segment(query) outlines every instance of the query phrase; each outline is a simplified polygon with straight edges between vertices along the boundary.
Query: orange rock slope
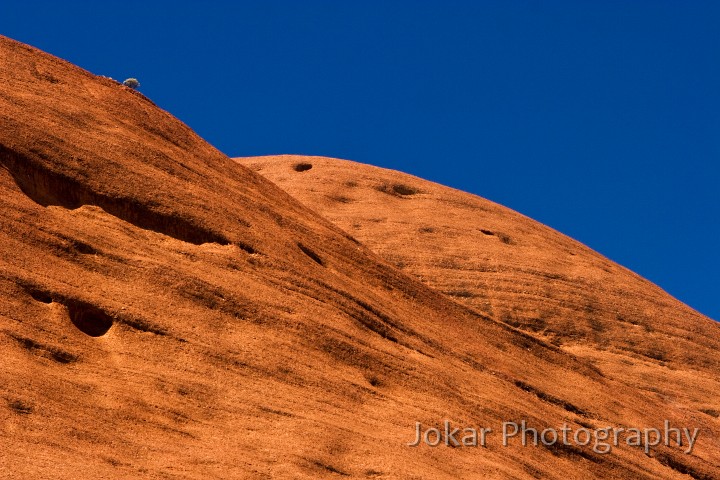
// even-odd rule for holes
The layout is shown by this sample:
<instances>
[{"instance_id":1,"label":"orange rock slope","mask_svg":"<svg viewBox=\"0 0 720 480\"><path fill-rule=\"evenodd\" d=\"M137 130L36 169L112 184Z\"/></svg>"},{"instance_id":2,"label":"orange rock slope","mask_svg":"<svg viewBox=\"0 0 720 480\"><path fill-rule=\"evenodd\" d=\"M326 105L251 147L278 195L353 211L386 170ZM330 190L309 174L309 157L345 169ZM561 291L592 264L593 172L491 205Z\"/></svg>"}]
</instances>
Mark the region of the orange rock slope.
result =
<instances>
[{"instance_id":1,"label":"orange rock slope","mask_svg":"<svg viewBox=\"0 0 720 480\"><path fill-rule=\"evenodd\" d=\"M584 358L618 381L717 418L720 407L717 397L720 386L716 373L720 367L718 324L671 297L657 286L577 242L537 222L491 201L399 172L343 160L289 155L235 159L259 172L346 231L400 269L451 298L497 320L519 328L570 353Z\"/></svg>"},{"instance_id":2,"label":"orange rock slope","mask_svg":"<svg viewBox=\"0 0 720 480\"><path fill-rule=\"evenodd\" d=\"M3 381L0 385L0 470L3 478L451 478L715 478L719 473L718 421L690 402L644 390L584 356L501 322L496 311L458 302L393 265L371 240L367 246L263 177L223 155L141 94L25 45L0 36L0 341ZM666 419L675 426L702 429L691 455L678 445L643 447L622 443L606 455L573 443L522 447L518 437L503 446L497 433L502 422L525 420L536 428L661 427ZM715 363L711 351L717 328L700 317L688 318L686 344L665 337L667 371L680 376L677 385L699 384ZM484 447L410 446L416 422L439 427L446 420L457 426L487 426L496 430ZM673 359L706 359L707 366L677 370ZM554 239L561 236L538 228L536 250ZM534 308L526 296L515 295L519 311ZM566 311L579 322L588 312L579 306ZM578 257L593 263L597 257L576 245ZM668 299L662 308L683 313L682 306ZM417 251L407 246L395 253L412 258Z\"/></svg>"},{"instance_id":3,"label":"orange rock slope","mask_svg":"<svg viewBox=\"0 0 720 480\"><path fill-rule=\"evenodd\" d=\"M399 172L343 160L289 155L235 159L259 172L353 236L389 262L452 299L480 313L520 329L586 359L617 380L693 409L711 412L720 410L717 394L720 388L716 373L720 368L720 341L718 324L678 301L653 284L577 242L519 213L479 197Z\"/></svg>"}]
</instances>

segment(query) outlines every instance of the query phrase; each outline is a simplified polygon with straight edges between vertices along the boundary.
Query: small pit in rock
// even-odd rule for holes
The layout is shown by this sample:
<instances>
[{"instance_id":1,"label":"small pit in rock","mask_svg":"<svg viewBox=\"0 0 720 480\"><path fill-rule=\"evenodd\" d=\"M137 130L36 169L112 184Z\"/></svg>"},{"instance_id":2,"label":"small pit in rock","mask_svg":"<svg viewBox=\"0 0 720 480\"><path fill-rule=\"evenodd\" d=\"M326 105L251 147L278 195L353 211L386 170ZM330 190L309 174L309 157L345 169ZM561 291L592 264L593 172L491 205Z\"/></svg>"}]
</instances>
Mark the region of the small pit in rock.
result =
<instances>
[{"instance_id":1,"label":"small pit in rock","mask_svg":"<svg viewBox=\"0 0 720 480\"><path fill-rule=\"evenodd\" d=\"M303 172L312 169L313 165L309 163L299 163L294 166L294 170L297 172Z\"/></svg>"},{"instance_id":2,"label":"small pit in rock","mask_svg":"<svg viewBox=\"0 0 720 480\"><path fill-rule=\"evenodd\" d=\"M107 333L113 324L113 319L106 313L97 307L83 302L73 302L68 305L68 309L71 321L78 329L87 335L93 337L99 337Z\"/></svg>"}]
</instances>

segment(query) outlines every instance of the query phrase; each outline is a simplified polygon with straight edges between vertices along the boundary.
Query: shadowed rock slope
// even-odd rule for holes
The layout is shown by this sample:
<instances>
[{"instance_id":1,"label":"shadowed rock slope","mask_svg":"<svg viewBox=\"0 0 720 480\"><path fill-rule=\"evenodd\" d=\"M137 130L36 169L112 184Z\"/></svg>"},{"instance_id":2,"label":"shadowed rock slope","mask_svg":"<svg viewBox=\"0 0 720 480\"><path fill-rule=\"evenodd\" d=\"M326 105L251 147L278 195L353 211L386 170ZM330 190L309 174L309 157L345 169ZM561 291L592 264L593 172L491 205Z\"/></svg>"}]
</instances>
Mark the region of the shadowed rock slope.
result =
<instances>
[{"instance_id":1,"label":"shadowed rock slope","mask_svg":"<svg viewBox=\"0 0 720 480\"><path fill-rule=\"evenodd\" d=\"M410 478L688 478L711 478L718 473L718 427L703 415L608 377L587 361L451 299L401 271L259 175L229 159L140 94L25 45L0 36L0 362L3 374L0 390L0 465L4 478ZM517 441L504 448L496 437L484 448L408 447L416 421L438 426L445 418L459 425L499 427L500 422L526 420L536 426L661 426L665 418L678 425L703 429L692 456L677 446L655 446L648 456L638 447L622 446L603 456L586 446L521 447Z\"/></svg>"}]
</instances>

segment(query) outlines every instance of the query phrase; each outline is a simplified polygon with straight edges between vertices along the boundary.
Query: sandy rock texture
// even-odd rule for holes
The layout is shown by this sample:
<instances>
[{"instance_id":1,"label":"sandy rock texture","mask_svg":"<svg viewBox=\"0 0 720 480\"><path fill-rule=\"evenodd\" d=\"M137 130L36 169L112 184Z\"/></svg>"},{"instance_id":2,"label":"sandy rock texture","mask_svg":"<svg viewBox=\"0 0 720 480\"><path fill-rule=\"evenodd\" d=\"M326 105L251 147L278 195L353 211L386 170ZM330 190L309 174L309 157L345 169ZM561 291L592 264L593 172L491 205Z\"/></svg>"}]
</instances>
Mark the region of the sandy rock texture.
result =
<instances>
[{"instance_id":1,"label":"sandy rock texture","mask_svg":"<svg viewBox=\"0 0 720 480\"><path fill-rule=\"evenodd\" d=\"M593 340L583 340L590 317L582 297L574 298L572 277L555 280L567 302L564 312L576 320L580 334L572 341L554 341L552 316L548 316L546 334L523 331L538 303L519 291L512 323L502 317L513 296L507 288L486 292L488 304L447 294L453 279L424 279L369 239L304 200L242 164L228 158L138 92L5 37L0 37L0 369L0 472L8 479L73 478L434 478L716 478L719 473L718 419L701 411L693 398L649 391L611 368L611 353L630 358L612 323ZM540 256L549 243L568 244L588 276L598 262L611 270L607 275L649 297L638 304L616 303L624 330L655 328L656 337L635 333L637 363L627 366L628 375L676 375L677 389L701 384L718 398L716 384L702 376L714 369L717 327L640 279L557 234L520 217L507 216L482 226L497 249L514 246L501 241L500 233ZM498 427L500 422L524 419L536 426L662 426L662 421L703 430L691 456L676 446L656 446L647 455L642 448L623 445L604 455L576 445L522 447L517 440L505 448L496 437L483 448L409 447L416 422L437 426L447 419L455 424ZM519 279L542 278L542 274L515 272L523 263L519 253L514 263L504 266L498 253L496 265ZM661 360L642 355L645 341L659 341L667 357ZM636 312L636 305L676 313L676 324L666 324L652 311ZM397 202L411 201L392 186L376 193ZM583 348L607 353L607 365L583 352ZM409 247L394 252L411 260L418 253ZM431 228L440 228L446 220L439 209ZM599 312L608 300L600 289L596 293ZM518 231L532 227L534 234L524 239ZM547 268L533 260L526 269ZM600 351L602 341L619 343Z\"/></svg>"}]
</instances>

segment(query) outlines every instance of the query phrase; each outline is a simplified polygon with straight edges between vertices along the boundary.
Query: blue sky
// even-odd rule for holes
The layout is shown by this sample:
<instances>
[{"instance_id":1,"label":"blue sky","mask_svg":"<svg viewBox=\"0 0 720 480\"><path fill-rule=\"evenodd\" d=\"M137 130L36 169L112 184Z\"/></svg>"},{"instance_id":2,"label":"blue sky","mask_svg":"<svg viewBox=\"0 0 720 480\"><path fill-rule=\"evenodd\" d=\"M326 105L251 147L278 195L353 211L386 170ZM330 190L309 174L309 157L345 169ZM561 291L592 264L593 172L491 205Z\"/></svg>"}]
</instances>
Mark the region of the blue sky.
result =
<instances>
[{"instance_id":1,"label":"blue sky","mask_svg":"<svg viewBox=\"0 0 720 480\"><path fill-rule=\"evenodd\" d=\"M401 170L495 200L568 234L649 279L683 301L715 319L720 319L720 198L720 2L692 1L422 1L263 0L239 2L80 2L21 2L6 0L0 4L0 32L61 57L95 73L122 79L135 75L141 82L141 91L231 157L286 153L333 156Z\"/></svg>"}]
</instances>

